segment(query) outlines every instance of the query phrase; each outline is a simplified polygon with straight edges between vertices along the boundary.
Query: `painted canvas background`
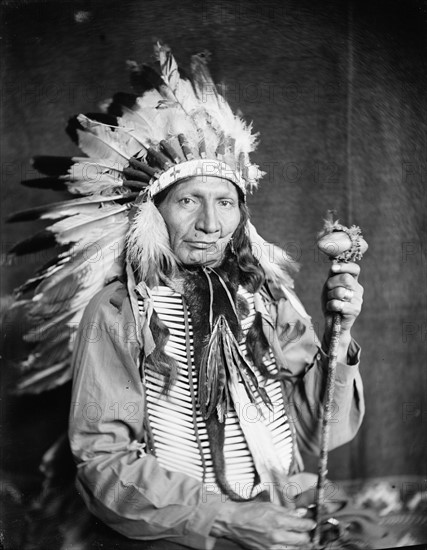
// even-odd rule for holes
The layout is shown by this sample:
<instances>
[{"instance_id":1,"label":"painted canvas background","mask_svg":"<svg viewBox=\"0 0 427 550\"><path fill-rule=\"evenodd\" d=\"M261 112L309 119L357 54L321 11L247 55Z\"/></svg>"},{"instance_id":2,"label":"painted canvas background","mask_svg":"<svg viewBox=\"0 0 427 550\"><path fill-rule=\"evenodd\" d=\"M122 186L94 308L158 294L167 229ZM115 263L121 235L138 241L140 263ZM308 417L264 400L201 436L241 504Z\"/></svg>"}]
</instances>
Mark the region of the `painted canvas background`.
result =
<instances>
[{"instance_id":1,"label":"painted canvas background","mask_svg":"<svg viewBox=\"0 0 427 550\"><path fill-rule=\"evenodd\" d=\"M361 281L365 288L364 310L353 334L363 347L362 367L367 403L366 418L358 436L352 442L331 453L329 470L331 479L392 475L425 475L427 471L426 267L427 157L426 109L426 3L418 1L310 2L305 0L228 2L212 1L138 1L108 2L5 2L2 9L3 36L1 197L2 295L6 296L49 257L38 253L12 262L5 254L12 244L41 228L39 224L5 224L5 219L10 212L61 198L53 192L22 188L19 181L36 177L29 162L32 154L67 155L78 153L63 130L70 115L97 110L97 104L117 91L130 91L125 64L126 59L147 60L151 55L153 40L159 38L170 45L181 65L188 68L190 55L206 48L212 53L211 69L215 80L228 86L227 97L234 108L239 108L260 134L260 146L254 158L267 173L258 192L248 201L255 223L263 237L282 246L300 262L301 269L296 282L297 292L321 329L320 292L329 265L316 251L315 238L327 209L336 208L343 223L360 225L371 248L363 260ZM37 476L39 458L65 426L69 387L60 388L44 396L10 397L6 392L10 374L4 373L3 436L1 467L8 476ZM307 458L307 467L315 468L315 460Z\"/></svg>"}]
</instances>

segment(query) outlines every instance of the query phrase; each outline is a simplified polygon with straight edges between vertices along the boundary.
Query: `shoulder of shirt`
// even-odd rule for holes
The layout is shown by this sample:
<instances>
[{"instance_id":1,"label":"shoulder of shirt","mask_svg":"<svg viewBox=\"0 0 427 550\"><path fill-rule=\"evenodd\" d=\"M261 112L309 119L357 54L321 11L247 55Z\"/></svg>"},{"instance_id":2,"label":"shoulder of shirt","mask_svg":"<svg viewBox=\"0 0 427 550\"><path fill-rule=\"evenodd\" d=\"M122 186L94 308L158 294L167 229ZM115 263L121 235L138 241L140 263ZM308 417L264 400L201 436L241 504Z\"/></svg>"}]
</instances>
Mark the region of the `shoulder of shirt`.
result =
<instances>
[{"instance_id":1,"label":"shoulder of shirt","mask_svg":"<svg viewBox=\"0 0 427 550\"><path fill-rule=\"evenodd\" d=\"M309 320L311 320L310 316L305 309L301 301L293 288L284 284L279 285L268 281L267 286L269 292L272 297L274 302L277 303L283 301L287 302L289 306L293 308L298 315L302 318Z\"/></svg>"},{"instance_id":2,"label":"shoulder of shirt","mask_svg":"<svg viewBox=\"0 0 427 550\"><path fill-rule=\"evenodd\" d=\"M275 284L273 281L269 280L265 282L265 285L268 290L268 293L273 297L274 301L278 301L282 299L287 299L287 292L292 292L294 295L295 293L291 287L287 286L284 289L284 284Z\"/></svg>"},{"instance_id":3,"label":"shoulder of shirt","mask_svg":"<svg viewBox=\"0 0 427 550\"><path fill-rule=\"evenodd\" d=\"M120 280L115 280L108 284L102 289L91 299L86 308L85 315L92 315L104 310L114 310L117 312L121 312L123 308L129 300L126 284Z\"/></svg>"}]
</instances>

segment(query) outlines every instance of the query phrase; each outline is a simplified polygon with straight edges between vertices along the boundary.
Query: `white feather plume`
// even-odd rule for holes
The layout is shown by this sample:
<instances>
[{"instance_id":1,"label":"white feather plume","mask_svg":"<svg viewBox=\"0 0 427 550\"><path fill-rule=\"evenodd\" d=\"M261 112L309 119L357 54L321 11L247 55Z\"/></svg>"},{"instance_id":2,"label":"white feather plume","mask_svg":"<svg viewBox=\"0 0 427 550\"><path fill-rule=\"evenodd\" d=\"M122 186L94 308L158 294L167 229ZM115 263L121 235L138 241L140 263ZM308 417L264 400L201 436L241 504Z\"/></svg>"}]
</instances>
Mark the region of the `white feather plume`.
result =
<instances>
[{"instance_id":1,"label":"white feather plume","mask_svg":"<svg viewBox=\"0 0 427 550\"><path fill-rule=\"evenodd\" d=\"M112 161L122 163L128 161L130 157L138 154L142 147L138 141L123 129L118 128L113 130L110 126L92 120L80 113L77 118L79 122L86 131L76 130L79 138L79 147L89 156L109 159Z\"/></svg>"},{"instance_id":2,"label":"white feather plume","mask_svg":"<svg viewBox=\"0 0 427 550\"><path fill-rule=\"evenodd\" d=\"M129 133L142 144L145 146L155 143L167 138L167 131L169 116L170 116L169 109L158 109L158 100L154 100L152 105L144 102L146 97L151 97L151 92L147 92L141 97L137 99L137 103L133 109L122 107L122 116L118 118L118 122L119 126L127 128ZM162 96L156 92L159 97Z\"/></svg>"},{"instance_id":3,"label":"white feather plume","mask_svg":"<svg viewBox=\"0 0 427 550\"><path fill-rule=\"evenodd\" d=\"M80 243L82 247L91 243L95 243L97 239L102 237L103 233L112 226L127 223L127 205L107 204L101 208L97 208L96 212L83 212L63 219L46 228L56 234L56 239L59 244Z\"/></svg>"},{"instance_id":4,"label":"white feather plume","mask_svg":"<svg viewBox=\"0 0 427 550\"><path fill-rule=\"evenodd\" d=\"M157 208L151 200L139 204L137 211L131 223L127 239L127 258L136 269L140 278L148 284L158 284L158 276L159 272L166 272L176 267L176 258L171 249L168 231L164 220Z\"/></svg>"}]
</instances>

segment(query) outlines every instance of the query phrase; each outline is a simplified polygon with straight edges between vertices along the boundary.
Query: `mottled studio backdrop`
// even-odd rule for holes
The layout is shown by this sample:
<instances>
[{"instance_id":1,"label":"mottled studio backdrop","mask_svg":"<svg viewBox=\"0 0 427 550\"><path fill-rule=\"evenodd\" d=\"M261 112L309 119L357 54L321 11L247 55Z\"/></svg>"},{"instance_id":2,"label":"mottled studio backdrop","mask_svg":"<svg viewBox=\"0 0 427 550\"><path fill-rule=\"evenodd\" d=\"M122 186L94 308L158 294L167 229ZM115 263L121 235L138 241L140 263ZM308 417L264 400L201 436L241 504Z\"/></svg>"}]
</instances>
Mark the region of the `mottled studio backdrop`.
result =
<instances>
[{"instance_id":1,"label":"mottled studio backdrop","mask_svg":"<svg viewBox=\"0 0 427 550\"><path fill-rule=\"evenodd\" d=\"M29 162L33 154L67 155L78 153L63 130L72 114L97 110L97 104L117 91L129 91L125 60L145 61L151 56L153 39L160 38L171 46L181 65L188 68L190 55L206 48L212 52L211 69L215 80L228 86L228 98L234 109L238 106L262 137L255 159L267 173L259 192L249 199L253 218L262 236L286 248L302 264L296 287L316 323L321 323L319 296L328 265L316 252L315 237L327 209L335 208L344 224L360 224L371 247L363 262L362 283L366 289L364 311L353 333L363 348L362 374L365 382L367 414L358 438L330 455L330 477L337 479L369 476L427 474L426 273L427 136L426 131L426 3L419 1L377 1L363 2L290 0L233 2L174 0L154 1L42 2L3 2L3 74L2 87L3 143L1 166L2 219L12 211L59 199L53 192L33 190L20 186L20 180L36 177ZM39 458L65 424L68 387L41 397L7 398L3 408L3 447L1 465L7 475L36 475ZM7 295L48 258L39 254L7 264L5 251L15 242L41 227L36 224L3 224L2 229L2 295Z\"/></svg>"}]
</instances>

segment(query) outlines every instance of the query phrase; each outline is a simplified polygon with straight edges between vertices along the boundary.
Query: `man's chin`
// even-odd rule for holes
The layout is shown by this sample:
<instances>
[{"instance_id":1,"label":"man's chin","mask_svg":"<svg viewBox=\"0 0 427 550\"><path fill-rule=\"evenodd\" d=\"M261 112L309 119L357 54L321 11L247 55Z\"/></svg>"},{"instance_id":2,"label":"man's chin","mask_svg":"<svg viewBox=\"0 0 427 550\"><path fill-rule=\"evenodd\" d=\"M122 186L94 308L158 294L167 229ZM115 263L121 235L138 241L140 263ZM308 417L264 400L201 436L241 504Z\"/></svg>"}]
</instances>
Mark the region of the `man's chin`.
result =
<instances>
[{"instance_id":1,"label":"man's chin","mask_svg":"<svg viewBox=\"0 0 427 550\"><path fill-rule=\"evenodd\" d=\"M215 267L221 264L223 257L216 256L207 254L196 254L192 253L187 256L184 261L182 261L183 265L195 267L198 266L211 267Z\"/></svg>"}]
</instances>

